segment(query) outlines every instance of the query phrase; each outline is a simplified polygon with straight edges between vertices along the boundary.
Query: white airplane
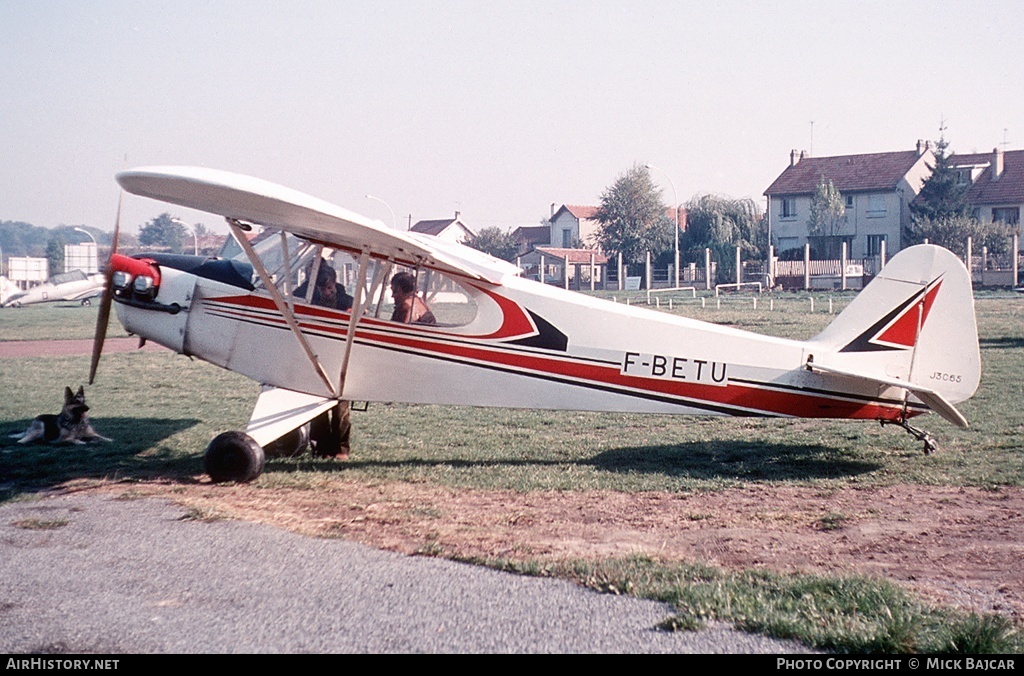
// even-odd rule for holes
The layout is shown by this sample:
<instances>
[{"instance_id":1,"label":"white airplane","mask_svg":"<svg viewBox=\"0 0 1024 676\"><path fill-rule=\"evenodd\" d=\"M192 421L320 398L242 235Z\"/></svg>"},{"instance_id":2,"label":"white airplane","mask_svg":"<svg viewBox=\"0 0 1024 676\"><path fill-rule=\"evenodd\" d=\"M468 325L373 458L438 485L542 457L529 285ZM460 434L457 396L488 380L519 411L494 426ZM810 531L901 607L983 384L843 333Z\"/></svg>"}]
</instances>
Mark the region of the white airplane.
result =
<instances>
[{"instance_id":1,"label":"white airplane","mask_svg":"<svg viewBox=\"0 0 1024 676\"><path fill-rule=\"evenodd\" d=\"M607 301L524 279L516 267L466 247L386 226L300 192L254 178L202 168L154 167L121 172L116 179L127 192L224 216L243 252L235 259L113 254L107 271L112 278L99 315L90 379L94 380L112 299L121 323L132 334L245 375L264 386L245 432L224 432L206 450L206 468L214 480L253 480L263 469L265 445L297 437L297 429L344 401L400 402L526 408L745 416L857 419L899 425L933 451L933 438L907 421L930 411L963 428L968 423L954 405L974 395L980 379L980 356L970 279L962 263L946 249L922 244L900 252L821 334L807 341L775 338ZM309 288L329 259L347 282L350 309L322 308ZM419 295L412 300L401 296L398 311L386 283L398 269L410 272ZM264 229L259 238L246 239L253 225Z\"/></svg>"},{"instance_id":2,"label":"white airplane","mask_svg":"<svg viewBox=\"0 0 1024 676\"><path fill-rule=\"evenodd\" d=\"M83 305L90 305L91 299L103 294L104 275L99 273L87 274L81 270L73 270L68 272L52 276L47 282L24 291L19 291L8 296L3 302L2 307L20 307L32 304L61 301L78 301Z\"/></svg>"}]
</instances>

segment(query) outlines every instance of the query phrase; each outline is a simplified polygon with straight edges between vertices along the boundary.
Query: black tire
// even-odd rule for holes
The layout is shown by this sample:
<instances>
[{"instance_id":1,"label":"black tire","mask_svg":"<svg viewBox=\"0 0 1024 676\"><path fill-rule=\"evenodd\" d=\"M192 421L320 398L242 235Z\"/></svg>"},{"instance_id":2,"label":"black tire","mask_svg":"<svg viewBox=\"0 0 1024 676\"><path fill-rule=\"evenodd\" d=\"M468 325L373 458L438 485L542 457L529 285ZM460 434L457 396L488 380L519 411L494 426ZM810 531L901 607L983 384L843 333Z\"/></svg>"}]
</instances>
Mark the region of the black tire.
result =
<instances>
[{"instance_id":1,"label":"black tire","mask_svg":"<svg viewBox=\"0 0 1024 676\"><path fill-rule=\"evenodd\" d=\"M308 449L310 440L310 430L309 425L304 425L287 433L278 439L265 445L264 449L264 453L267 458L275 458L286 457L290 458L299 456Z\"/></svg>"},{"instance_id":2,"label":"black tire","mask_svg":"<svg viewBox=\"0 0 1024 676\"><path fill-rule=\"evenodd\" d=\"M242 432L230 431L221 434L214 438L207 447L205 455L205 469L214 483L233 481L238 482L248 482L254 480L262 473L265 463L264 450L250 437Z\"/></svg>"}]
</instances>

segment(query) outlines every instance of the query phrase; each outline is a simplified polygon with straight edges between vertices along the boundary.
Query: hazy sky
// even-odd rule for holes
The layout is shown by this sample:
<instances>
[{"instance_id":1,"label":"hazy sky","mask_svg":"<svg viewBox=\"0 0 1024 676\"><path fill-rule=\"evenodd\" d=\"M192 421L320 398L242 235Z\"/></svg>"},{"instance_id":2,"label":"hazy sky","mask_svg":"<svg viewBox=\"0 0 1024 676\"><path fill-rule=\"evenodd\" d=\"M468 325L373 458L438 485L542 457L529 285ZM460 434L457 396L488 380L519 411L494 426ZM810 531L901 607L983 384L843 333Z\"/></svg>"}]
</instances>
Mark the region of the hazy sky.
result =
<instances>
[{"instance_id":1,"label":"hazy sky","mask_svg":"<svg viewBox=\"0 0 1024 676\"><path fill-rule=\"evenodd\" d=\"M653 163L667 203L672 201L671 178L681 202L705 192L757 198L787 165L790 148L807 149L817 156L911 149L919 138L936 139L941 118L953 151L988 151L1007 140L1007 149L1024 148L1024 2L913 2L762 2L437 1L100 1L0 0L0 220L21 220L45 227L82 223L111 230L119 191L112 177L122 168L159 164L200 165L245 173L281 183L390 223L387 207L365 197L368 192L389 202L400 221L445 217L460 209L470 227L531 225L547 216L550 203L597 204L602 191L634 163ZM132 230L164 210L223 231L217 218L130 197L123 224Z\"/></svg>"}]
</instances>

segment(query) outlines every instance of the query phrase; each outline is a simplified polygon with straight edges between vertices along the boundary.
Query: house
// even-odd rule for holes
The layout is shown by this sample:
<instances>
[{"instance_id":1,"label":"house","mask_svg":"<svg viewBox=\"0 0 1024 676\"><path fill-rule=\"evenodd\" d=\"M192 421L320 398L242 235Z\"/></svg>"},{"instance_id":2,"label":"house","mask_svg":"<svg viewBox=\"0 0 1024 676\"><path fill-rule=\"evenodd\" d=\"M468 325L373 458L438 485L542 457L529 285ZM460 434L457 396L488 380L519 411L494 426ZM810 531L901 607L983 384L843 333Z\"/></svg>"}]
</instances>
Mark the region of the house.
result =
<instances>
[{"instance_id":1,"label":"house","mask_svg":"<svg viewBox=\"0 0 1024 676\"><path fill-rule=\"evenodd\" d=\"M461 213L456 210L454 218L434 220L423 220L416 223L410 228L410 232L415 232L432 235L449 242L456 243L462 243L474 236L473 231L461 221Z\"/></svg>"},{"instance_id":2,"label":"house","mask_svg":"<svg viewBox=\"0 0 1024 676\"><path fill-rule=\"evenodd\" d=\"M551 229L549 225L540 225L536 226L521 226L512 231L512 235L518 243L518 248L517 255L522 255L528 253L536 247L549 245L551 241Z\"/></svg>"},{"instance_id":3,"label":"house","mask_svg":"<svg viewBox=\"0 0 1024 676\"><path fill-rule=\"evenodd\" d=\"M971 154L956 154L949 156L950 166L957 171L959 182L969 185L965 199L971 207L973 216L983 222L1002 221L1006 223L1019 225L1021 212L1024 202L1024 150L1005 151L997 147L991 153Z\"/></svg>"},{"instance_id":4,"label":"house","mask_svg":"<svg viewBox=\"0 0 1024 676\"><path fill-rule=\"evenodd\" d=\"M825 244L808 235L811 199L821 179L831 180L844 198L846 218L835 237L847 244L847 254L851 259L879 256L883 243L889 256L901 250L903 228L910 218L909 204L918 194L934 163L934 156L929 143L919 140L915 150L829 157L812 157L793 151L790 157L790 164L767 189L769 234L780 255L789 250L802 249L805 243Z\"/></svg>"},{"instance_id":5,"label":"house","mask_svg":"<svg viewBox=\"0 0 1024 676\"><path fill-rule=\"evenodd\" d=\"M600 224L596 219L598 207L594 206L562 205L556 212L552 203L552 213L550 219L550 235L548 243L559 248L572 248L597 247L596 236Z\"/></svg>"}]
</instances>

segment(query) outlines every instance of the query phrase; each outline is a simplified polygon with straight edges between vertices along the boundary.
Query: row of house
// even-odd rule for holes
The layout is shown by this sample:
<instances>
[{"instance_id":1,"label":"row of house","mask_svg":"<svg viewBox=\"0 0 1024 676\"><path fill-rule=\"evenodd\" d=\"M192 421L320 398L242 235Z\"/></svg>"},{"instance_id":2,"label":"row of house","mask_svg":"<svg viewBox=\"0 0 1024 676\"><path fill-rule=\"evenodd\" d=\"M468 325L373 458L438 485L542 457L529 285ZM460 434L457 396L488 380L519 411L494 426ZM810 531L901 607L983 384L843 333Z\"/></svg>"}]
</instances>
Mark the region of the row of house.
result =
<instances>
[{"instance_id":1,"label":"row of house","mask_svg":"<svg viewBox=\"0 0 1024 676\"><path fill-rule=\"evenodd\" d=\"M818 243L809 231L812 195L822 178L831 181L843 197L846 217L834 236L846 245L849 258L875 258L885 251L889 256L903 248L905 227L911 218L910 207L936 163L931 143L919 140L913 150L814 158L793 150L789 164L765 191L769 234L778 254ZM577 287L591 278L606 279L609 257L596 249L596 235L599 225L596 206L552 204L546 224L520 227L513 232L520 245L521 262L539 278L554 275L568 286L571 279ZM1024 199L1024 150L1011 151L995 148L991 153L953 154L949 159L960 181L967 186L966 197L975 218L984 221L1001 221L1019 226ZM419 221L410 229L455 241L463 241L473 233L456 212L454 219ZM685 231L685 212L681 212L680 227Z\"/></svg>"},{"instance_id":2,"label":"row of house","mask_svg":"<svg viewBox=\"0 0 1024 676\"><path fill-rule=\"evenodd\" d=\"M815 238L808 233L811 199L821 178L832 181L845 200L846 218L836 236L846 243L852 259L878 256L883 245L890 254L902 249L904 228L910 218L910 205L919 193L936 160L929 143L918 140L916 150L816 158L792 151L788 166L765 191L770 237L779 252L800 248ZM989 153L950 155L949 160L961 183L967 186L966 198L974 217L984 222L999 221L1019 225L1021 209L1024 205L1024 150L1004 151L998 147Z\"/></svg>"}]
</instances>

